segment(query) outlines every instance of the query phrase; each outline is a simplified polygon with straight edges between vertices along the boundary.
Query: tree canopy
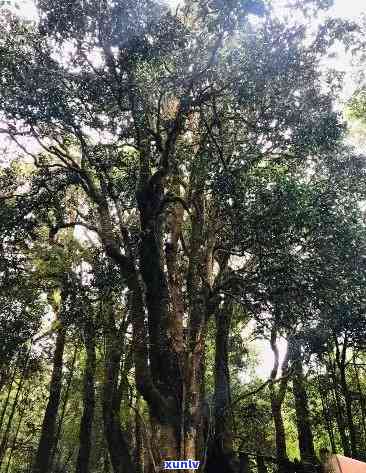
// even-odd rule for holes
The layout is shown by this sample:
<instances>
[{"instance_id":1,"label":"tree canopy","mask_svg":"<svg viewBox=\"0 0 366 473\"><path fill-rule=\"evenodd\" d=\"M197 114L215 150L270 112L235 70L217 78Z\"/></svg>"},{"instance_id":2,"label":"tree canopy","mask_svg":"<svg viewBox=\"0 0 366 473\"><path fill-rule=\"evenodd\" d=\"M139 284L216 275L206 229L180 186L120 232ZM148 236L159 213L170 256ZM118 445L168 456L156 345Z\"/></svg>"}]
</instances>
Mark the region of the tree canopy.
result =
<instances>
[{"instance_id":1,"label":"tree canopy","mask_svg":"<svg viewBox=\"0 0 366 473\"><path fill-rule=\"evenodd\" d=\"M327 16L328 1L288 2L286 18L272 2L259 0L186 0L175 8L156 0L97 0L72 1L38 0L37 19L27 19L7 1L0 6L0 134L4 148L0 164L0 402L0 470L5 472L150 473L161 471L165 461L199 460L201 472L214 473L317 472L325 450L365 460L365 375L366 307L365 159L359 148L349 145L349 128L339 104L342 90L339 73L323 66L337 44L352 45L362 58L362 25ZM273 359L266 378L258 374L257 340L266 343ZM349 104L348 118L364 119L362 87Z\"/></svg>"}]
</instances>

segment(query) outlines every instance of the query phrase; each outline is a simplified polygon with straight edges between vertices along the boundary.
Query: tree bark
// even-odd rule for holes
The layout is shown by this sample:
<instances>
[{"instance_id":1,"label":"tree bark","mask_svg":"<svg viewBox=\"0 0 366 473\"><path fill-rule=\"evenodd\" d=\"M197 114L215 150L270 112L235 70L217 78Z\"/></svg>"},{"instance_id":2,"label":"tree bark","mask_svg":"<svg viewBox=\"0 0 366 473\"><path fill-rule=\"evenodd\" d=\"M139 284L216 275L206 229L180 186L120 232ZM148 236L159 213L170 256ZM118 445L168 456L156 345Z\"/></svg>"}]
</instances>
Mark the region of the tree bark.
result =
<instances>
[{"instance_id":1,"label":"tree bark","mask_svg":"<svg viewBox=\"0 0 366 473\"><path fill-rule=\"evenodd\" d=\"M1 407L2 407L0 417L0 433L1 433L5 416L9 403L10 396L15 378L16 376L17 368L17 364L15 364L8 386L7 394L6 398ZM19 360L19 355L18 358Z\"/></svg>"},{"instance_id":2,"label":"tree bark","mask_svg":"<svg viewBox=\"0 0 366 473\"><path fill-rule=\"evenodd\" d=\"M97 205L100 219L100 233L106 252L119 266L130 291L136 386L148 405L156 443L159 447L159 461L183 457L197 459L199 445L202 445L202 403L205 336L207 324L206 304L210 293L208 272L212 274L212 259L213 245L207 245L204 222L205 205L203 193L205 178L202 174L198 179L199 167L192 172L193 193L188 199L192 208L188 268L181 281L177 278L176 255L164 254L163 241L162 212L166 198L165 179L169 171L168 160L185 119L178 106L173 128L166 141L162 159L164 164L152 173L151 166L151 136L140 127L137 138L140 164L140 177L136 194L140 220L140 243L137 256L129 240L128 230L123 226L123 219L119 217L121 238L116 237L107 198L101 182L101 191L93 183L91 178L89 183L91 196ZM187 333L183 342L182 317L188 314ZM136 123L142 123L147 118L135 108ZM179 221L172 239L173 251L179 234ZM105 412L110 411L108 397L106 389ZM183 312L181 304L184 299L188 309ZM133 103L133 85L130 97ZM120 248L123 241L124 253ZM133 84L133 72L130 78ZM146 314L148 331L145 321ZM105 425L110 425L106 419Z\"/></svg>"},{"instance_id":3,"label":"tree bark","mask_svg":"<svg viewBox=\"0 0 366 473\"><path fill-rule=\"evenodd\" d=\"M141 243L139 248L141 273L145 286L145 296L148 315L148 320L152 382L166 403L166 412L155 411L155 406L150 403L150 409L152 421L155 425L153 430L156 443L159 447L160 453L159 463L165 460L173 460L180 457L180 420L182 404L183 382L181 360L175 346L181 342L172 338L172 333L177 338L177 319L180 315L170 307L170 297L168 280L164 270L164 257L162 245L161 228L158 216L163 194L162 182L159 176L155 174L142 184L137 195L140 214L141 228Z\"/></svg>"},{"instance_id":4,"label":"tree bark","mask_svg":"<svg viewBox=\"0 0 366 473\"><path fill-rule=\"evenodd\" d=\"M23 419L24 413L25 411L29 393L29 389L28 389L23 399L22 400L23 406L21 410L20 410L18 422L14 436L12 442L9 455L8 456L7 464L4 473L8 473L12 461L13 453L14 452L18 436Z\"/></svg>"},{"instance_id":5,"label":"tree bark","mask_svg":"<svg viewBox=\"0 0 366 473\"><path fill-rule=\"evenodd\" d=\"M149 189L139 190L139 207L143 217L143 235L140 247L140 271L136 267L136 256L131 246L128 233L123 227L121 217L120 223L126 254L121 254L120 241L116 239L107 199L94 187L93 198L97 205L100 219L101 237L107 254L119 267L129 289L130 308L133 333L133 355L134 359L136 387L149 406L151 421L162 428L157 430L158 438L160 431L165 438L169 431L174 433L169 444L173 442L176 446L172 460L177 457L178 449L177 429L178 421L178 407L180 403L180 394L173 396L174 390L172 384L166 375L166 366L170 366L171 379L179 380L178 369L172 371L172 363L178 368L176 353L171 352L172 345L169 339L169 332L165 324L171 320L167 315L165 306L163 313L159 310L169 301L166 297L165 285L162 272L160 240L155 235L147 235L156 231L153 215L144 206L149 207ZM118 444L118 437L123 438L123 451L128 464L132 464L127 444L111 414L113 410L113 401L117 387L116 377L115 358L120 358L119 350L110 348L108 352L105 389L104 404L104 426L109 439L108 445L115 450L111 445ZM110 451L111 463L118 468L118 455ZM159 442L163 449L162 456L171 455L171 446L165 451L166 442ZM140 272L146 285L146 306ZM145 307L148 313L148 330L145 319ZM113 338L106 344L113 343ZM169 391L172 395L166 396Z\"/></svg>"},{"instance_id":6,"label":"tree bark","mask_svg":"<svg viewBox=\"0 0 366 473\"><path fill-rule=\"evenodd\" d=\"M364 438L365 441L366 439L366 410L364 393L362 388L361 383L359 372L357 364L357 361L355 351L353 354L353 365L356 379L358 392L360 397L360 406L362 423Z\"/></svg>"},{"instance_id":7,"label":"tree bark","mask_svg":"<svg viewBox=\"0 0 366 473\"><path fill-rule=\"evenodd\" d=\"M206 204L202 190L204 186L204 178L200 169L195 169L193 165L190 184L193 191L191 197L195 202L195 210L191 218L192 226L190 238L190 251L187 275L187 290L189 310L188 333L187 337L188 353L185 373L186 373L184 386L185 396L184 416L185 420L185 457L202 461L203 447L203 403L205 358L204 358L207 321L211 314L210 308L208 303L210 291L212 285L213 251L215 236L205 239L205 225L207 225L205 211Z\"/></svg>"},{"instance_id":8,"label":"tree bark","mask_svg":"<svg viewBox=\"0 0 366 473\"><path fill-rule=\"evenodd\" d=\"M110 466L109 453L108 448L109 447L105 448L103 464L103 473L110 473Z\"/></svg>"},{"instance_id":9,"label":"tree bark","mask_svg":"<svg viewBox=\"0 0 366 473\"><path fill-rule=\"evenodd\" d=\"M257 468L257 472L260 473L268 473L268 471L265 463L264 460L263 456L262 456L259 454L257 454L256 458Z\"/></svg>"},{"instance_id":10,"label":"tree bark","mask_svg":"<svg viewBox=\"0 0 366 473\"><path fill-rule=\"evenodd\" d=\"M69 396L71 384L74 375L74 371L77 354L78 349L79 348L75 347L71 363L71 367L67 382L66 388L65 392L63 396L62 405L58 422L57 430L55 436L50 463L53 468L59 464L61 455L61 451L56 451L62 435L62 428L66 411L67 404L69 400Z\"/></svg>"},{"instance_id":11,"label":"tree bark","mask_svg":"<svg viewBox=\"0 0 366 473\"><path fill-rule=\"evenodd\" d=\"M144 473L144 436L141 415L139 411L139 399L136 400L135 415L135 435L136 441L134 459L136 469L136 473Z\"/></svg>"},{"instance_id":12,"label":"tree bark","mask_svg":"<svg viewBox=\"0 0 366 473\"><path fill-rule=\"evenodd\" d=\"M49 390L49 397L43 420L40 439L34 463L32 469L32 473L49 473L52 451L54 444L57 415L60 402L60 397L62 385L63 358L65 343L65 330L62 326L57 333L55 350L53 360L53 368Z\"/></svg>"},{"instance_id":13,"label":"tree bark","mask_svg":"<svg viewBox=\"0 0 366 473\"><path fill-rule=\"evenodd\" d=\"M86 362L84 374L83 389L83 412L80 424L79 439L79 448L75 472L78 473L89 473L89 467L91 448L91 438L95 404L95 391L94 387L96 364L95 341L95 332L92 319L86 323L86 326L84 331L86 354Z\"/></svg>"},{"instance_id":14,"label":"tree bark","mask_svg":"<svg viewBox=\"0 0 366 473\"><path fill-rule=\"evenodd\" d=\"M300 452L300 457L305 467L305 471L312 472L316 464L318 463L316 458L310 419L308 400L305 384L303 369L301 358L301 347L297 345L293 349L293 362L292 366L294 374L292 379L293 385L293 393L295 402L296 420L298 435L299 448Z\"/></svg>"},{"instance_id":15,"label":"tree bark","mask_svg":"<svg viewBox=\"0 0 366 473\"><path fill-rule=\"evenodd\" d=\"M346 368L347 362L346 358L348 345L348 341L347 336L345 336L343 342L342 350L341 351L337 339L335 339L336 353L336 362L339 370L340 376L340 383L345 403L346 416L349 435L351 451L352 457L358 459L358 450L356 428L354 422L352 411L352 399L350 395L346 374Z\"/></svg>"},{"instance_id":16,"label":"tree bark","mask_svg":"<svg viewBox=\"0 0 366 473\"><path fill-rule=\"evenodd\" d=\"M272 413L275 429L276 454L279 466L279 472L286 473L285 466L287 462L287 451L285 429L282 415L281 404L274 400L271 403Z\"/></svg>"},{"instance_id":17,"label":"tree bark","mask_svg":"<svg viewBox=\"0 0 366 473\"><path fill-rule=\"evenodd\" d=\"M103 416L104 430L111 462L114 473L123 473L128 472L135 473L135 466L129 448L126 436L122 430L120 419L121 394L119 389L119 376L121 356L121 345L115 325L112 307L107 306L105 316L106 355L102 405L103 411Z\"/></svg>"},{"instance_id":18,"label":"tree bark","mask_svg":"<svg viewBox=\"0 0 366 473\"><path fill-rule=\"evenodd\" d=\"M229 473L235 473L239 471L239 464L234 453L233 444L230 377L229 368L229 352L228 345L233 309L233 305L231 301L225 300L223 307L216 310L215 364L214 373L215 380L214 403L214 438L211 446L209 450L209 457L207 463L207 473L215 472L219 470ZM241 462L244 463L244 456Z\"/></svg>"},{"instance_id":19,"label":"tree bark","mask_svg":"<svg viewBox=\"0 0 366 473\"><path fill-rule=\"evenodd\" d=\"M241 453L239 456L239 473L251 473L250 463L248 455L244 453Z\"/></svg>"},{"instance_id":20,"label":"tree bark","mask_svg":"<svg viewBox=\"0 0 366 473\"><path fill-rule=\"evenodd\" d=\"M333 391L336 407L336 418L338 431L341 439L341 442L344 455L350 457L352 456L350 445L346 430L346 424L345 424L343 408L339 394L337 384L333 387Z\"/></svg>"},{"instance_id":21,"label":"tree bark","mask_svg":"<svg viewBox=\"0 0 366 473\"><path fill-rule=\"evenodd\" d=\"M351 450L346 430L345 418L343 409L339 393L338 387L338 381L331 355L329 355L329 362L327 368L328 373L329 373L332 380L332 386L333 394L335 402L336 410L336 418L337 426L341 441L343 452L346 457L351 457ZM330 373L328 372L330 367Z\"/></svg>"},{"instance_id":22,"label":"tree bark","mask_svg":"<svg viewBox=\"0 0 366 473\"><path fill-rule=\"evenodd\" d=\"M12 423L18 404L19 397L22 390L25 378L25 374L27 369L28 360L30 352L29 351L25 363L23 371L22 369L21 377L19 381L15 396L9 416L7 421L6 428L1 440L0 451L0 469L6 453L7 446Z\"/></svg>"},{"instance_id":23,"label":"tree bark","mask_svg":"<svg viewBox=\"0 0 366 473\"><path fill-rule=\"evenodd\" d=\"M281 369L282 373L281 372L282 378L276 391L274 383L278 374L279 364L279 353L277 343L277 332L276 328L272 328L270 343L272 351L274 355L274 365L270 377L271 381L269 385L270 391L271 407L275 430L276 454L279 467L279 473L288 473L287 470L288 461L285 429L282 414L282 406L285 396L287 387L288 379L289 347L287 348L287 352L283 361Z\"/></svg>"},{"instance_id":24,"label":"tree bark","mask_svg":"<svg viewBox=\"0 0 366 473\"><path fill-rule=\"evenodd\" d=\"M330 410L329 408L327 395L325 392L323 395L323 387L319 375L318 376L318 393L320 397L322 406L322 411L323 419L329 438L332 453L336 453L336 446L333 429L333 420L330 414Z\"/></svg>"}]
</instances>

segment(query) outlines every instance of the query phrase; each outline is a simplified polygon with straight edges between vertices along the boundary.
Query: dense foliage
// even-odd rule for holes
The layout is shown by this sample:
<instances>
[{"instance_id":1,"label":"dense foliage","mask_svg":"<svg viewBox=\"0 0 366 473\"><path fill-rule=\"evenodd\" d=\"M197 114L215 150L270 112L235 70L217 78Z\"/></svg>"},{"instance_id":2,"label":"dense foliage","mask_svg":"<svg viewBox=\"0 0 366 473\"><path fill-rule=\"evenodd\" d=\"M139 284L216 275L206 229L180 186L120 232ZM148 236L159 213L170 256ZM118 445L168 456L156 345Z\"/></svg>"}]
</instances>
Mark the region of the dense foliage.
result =
<instances>
[{"instance_id":1,"label":"dense foliage","mask_svg":"<svg viewBox=\"0 0 366 473\"><path fill-rule=\"evenodd\" d=\"M349 131L339 105L342 86L340 75L324 66L335 45L343 43L363 61L362 26L326 17L327 1L290 2L279 11L274 4L260 0L201 1L186 0L174 10L158 0L95 0L73 1L38 0L38 20L28 20L8 2L2 2L0 20L0 135L3 145L0 172L0 472L154 473L162 470L164 460L197 459L204 473L318 472L328 451L366 460L366 315L365 159L360 150L349 145ZM364 92L361 84L348 107L348 117L365 121ZM264 345L272 356L266 375L260 363Z\"/></svg>"}]
</instances>

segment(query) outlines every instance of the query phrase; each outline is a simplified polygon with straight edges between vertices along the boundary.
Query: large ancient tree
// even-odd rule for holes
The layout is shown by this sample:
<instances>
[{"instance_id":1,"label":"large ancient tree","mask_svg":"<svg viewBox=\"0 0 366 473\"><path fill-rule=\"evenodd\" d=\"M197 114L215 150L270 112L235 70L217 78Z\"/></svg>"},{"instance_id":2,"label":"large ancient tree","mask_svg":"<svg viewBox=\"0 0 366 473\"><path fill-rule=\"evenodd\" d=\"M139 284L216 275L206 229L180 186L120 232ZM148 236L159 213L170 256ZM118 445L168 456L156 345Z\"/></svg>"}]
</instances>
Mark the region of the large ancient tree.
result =
<instances>
[{"instance_id":1,"label":"large ancient tree","mask_svg":"<svg viewBox=\"0 0 366 473\"><path fill-rule=\"evenodd\" d=\"M18 219L26 218L29 227L43 225L49 228L49 244L57 245L59 234L75 225L86 229L117 271L132 332L132 349L136 388L146 402L153 427L156 461L181 458L203 459L205 448L205 423L203 417L205 343L208 321L215 316L225 331L224 317L229 317L230 295L239 296L255 314L263 301L253 308L253 294L258 294L258 257L270 216L260 206L257 221L253 206L259 189L261 206L279 178L304 176L309 165L327 167L344 128L332 105L336 87L331 77L323 78L318 63L341 29L323 27L312 37L303 25L284 25L259 1L202 2L188 1L174 13L156 1L102 1L64 2L40 0L38 23L27 22L4 10L0 43L2 132L8 135L34 167L26 185L7 189L2 197L18 207ZM105 320L109 320L106 374L103 405L104 428L114 472L134 472L135 468L127 438L120 425L119 409L124 381L119 375L121 349L111 307L105 309ZM87 331L90 358L89 373L93 371L93 332ZM229 440L220 454L227 457L227 472L232 466ZM47 472L47 462L36 462L34 472ZM218 379L217 387L225 391L225 381ZM220 413L220 396L216 395L216 410ZM229 397L222 397L224 411ZM224 353L226 341L220 341Z\"/></svg>"}]
</instances>

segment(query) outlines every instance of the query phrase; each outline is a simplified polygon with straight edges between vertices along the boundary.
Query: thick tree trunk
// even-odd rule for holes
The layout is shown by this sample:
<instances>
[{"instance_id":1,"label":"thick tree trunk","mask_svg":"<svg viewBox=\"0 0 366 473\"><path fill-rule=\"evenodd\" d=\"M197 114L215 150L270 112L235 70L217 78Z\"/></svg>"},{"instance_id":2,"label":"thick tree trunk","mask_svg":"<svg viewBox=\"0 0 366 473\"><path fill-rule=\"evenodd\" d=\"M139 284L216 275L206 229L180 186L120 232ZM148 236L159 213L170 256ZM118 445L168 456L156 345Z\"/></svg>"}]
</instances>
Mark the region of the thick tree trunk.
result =
<instances>
[{"instance_id":1,"label":"thick tree trunk","mask_svg":"<svg viewBox=\"0 0 366 473\"><path fill-rule=\"evenodd\" d=\"M179 402L181 397L181 379L177 374L179 370L179 361L173 346L179 341L171 339L170 331L175 332L177 313L172 313L170 306L170 296L168 279L164 267L165 257L163 248L161 224L158 217L163 196L163 185L161 180L157 175L156 178L150 178L142 184L137 195L138 204L140 212L141 230L141 240L139 249L141 273L145 286L145 297L148 314L149 338L151 346L150 354L151 370L154 383L165 398L173 400L179 394Z\"/></svg>"},{"instance_id":2,"label":"thick tree trunk","mask_svg":"<svg viewBox=\"0 0 366 473\"><path fill-rule=\"evenodd\" d=\"M44 416L38 448L32 470L33 473L49 473L50 464L55 434L57 415L60 402L60 398L62 383L63 360L63 356L65 344L65 328L60 328L57 333L55 350L53 360L53 369L50 384L48 401Z\"/></svg>"},{"instance_id":3,"label":"thick tree trunk","mask_svg":"<svg viewBox=\"0 0 366 473\"><path fill-rule=\"evenodd\" d=\"M158 461L160 466L164 460L174 460L180 457L181 437L181 420L184 374L180 349L183 343L181 338L183 335L179 327L179 319L182 315L177 304L178 300L178 293L176 289L173 293L174 299L174 307L170 305L171 299L168 280L164 267L164 261L165 257L162 245L161 226L157 215L161 204L162 194L162 183L158 177L155 185L151 177L142 187L138 195L142 234L140 248L140 262L142 278L145 284L145 297L148 316L150 351L149 355L151 366L152 382L167 405L164 413L160 407L158 411L150 401L149 405L155 440L155 444L159 446ZM170 260L169 265L172 272L172 264Z\"/></svg>"},{"instance_id":4,"label":"thick tree trunk","mask_svg":"<svg viewBox=\"0 0 366 473\"><path fill-rule=\"evenodd\" d=\"M104 425L104 429L111 461L114 473L135 472L134 466L128 446L125 434L121 429L120 420L119 408L114 404L112 391L109 386L105 386L103 404Z\"/></svg>"},{"instance_id":5,"label":"thick tree trunk","mask_svg":"<svg viewBox=\"0 0 366 473\"><path fill-rule=\"evenodd\" d=\"M84 374L83 399L83 412L80 424L79 441L79 450L77 459L75 473L89 473L89 467L91 448L91 440L95 403L95 394L94 385L96 365L95 340L95 334L93 322L89 321L86 326L84 331L86 354L86 362Z\"/></svg>"},{"instance_id":6,"label":"thick tree trunk","mask_svg":"<svg viewBox=\"0 0 366 473\"><path fill-rule=\"evenodd\" d=\"M185 402L184 408L185 456L203 462L203 414L204 374L204 360L207 320L210 315L208 306L209 294L212 281L213 253L214 239L207 241L204 236L205 224L205 203L202 191L205 185L199 170L191 176L193 189L196 189L192 198L196 202L194 214L192 216L192 226L190 240L190 251L187 275L187 291L189 307L188 336L187 335L188 352L184 390L185 390Z\"/></svg>"},{"instance_id":7,"label":"thick tree trunk","mask_svg":"<svg viewBox=\"0 0 366 473\"><path fill-rule=\"evenodd\" d=\"M213 252L211 248L207 250L203 215L205 210L203 199L204 176L196 196L190 196L195 202L192 213L192 227L189 245L189 268L181 281L177 276L176 245L179 234L179 214L176 218L177 224L171 243L173 254L164 254L161 219L163 204L165 200L165 179L168 170L164 166L153 174L150 165L150 137L142 134L138 138L140 153L140 179L136 195L140 217L141 228L138 261L133 247L130 243L128 233L123 227L123 219L119 217L125 252L120 251L121 241L116 238L106 196L92 185L92 196L98 207L102 240L107 254L118 264L130 290L136 384L137 388L149 406L150 416L160 461L183 457L197 459L199 445L202 445L202 403L206 317L206 304L209 293L207 271L202 271L206 258L211 264L205 265L212 273L212 259L205 257ZM111 402L109 398L113 396L113 389L107 388L105 392L104 408L106 433L111 437L114 423L110 420ZM168 140L167 149L173 147L179 128L182 124L180 115L173 133ZM186 311L181 309L183 300L187 307L188 318L187 335L183 341L183 317ZM165 151L164 160L168 158L169 151ZM148 330L145 325L146 313ZM199 172L194 172L195 180ZM112 465L114 461L110 450ZM186 293L183 299L185 285Z\"/></svg>"},{"instance_id":8,"label":"thick tree trunk","mask_svg":"<svg viewBox=\"0 0 366 473\"><path fill-rule=\"evenodd\" d=\"M168 283L164 269L164 259L162 247L161 231L158 221L158 213L161 207L162 191L159 178L153 179L148 173L140 184L137 196L141 219L141 238L139 250L140 268L136 268L136 257L129 241L129 237L122 228L122 232L126 249L126 256L120 252L120 242L116 240L107 201L103 195L96 195L103 241L107 254L118 264L129 288L131 305L131 320L133 328L134 361L135 369L136 387L149 406L151 421L155 427L156 439L161 458L169 460L179 458L179 430L182 395L182 371L172 335L175 316L171 311ZM110 349L104 393L103 409L105 430L112 465L117 473L126 460L132 472L134 467L126 440L116 419L118 415L116 391L116 358L118 350ZM146 310L148 315L148 331L145 322ZM144 281L144 291L140 280Z\"/></svg>"},{"instance_id":9,"label":"thick tree trunk","mask_svg":"<svg viewBox=\"0 0 366 473\"><path fill-rule=\"evenodd\" d=\"M184 405L182 408L184 415L184 421L182 422L184 429L184 439L183 437L184 447L183 454L185 458L189 459L202 461L202 451L200 446L202 446L203 424L202 414L203 410L202 405L203 401L202 396L202 385L204 374L204 340L205 336L201 331L200 340L196 345L196 350L191 349L187 357L186 374L184 385L185 396Z\"/></svg>"},{"instance_id":10,"label":"thick tree trunk","mask_svg":"<svg viewBox=\"0 0 366 473\"><path fill-rule=\"evenodd\" d=\"M177 436L177 432L176 428L169 423L165 424L161 424L160 422L155 419L152 419L152 433L154 446L159 450L155 452L156 454L156 463L158 467L162 467L164 460L173 460L180 459L180 445L179 440Z\"/></svg>"}]
</instances>

